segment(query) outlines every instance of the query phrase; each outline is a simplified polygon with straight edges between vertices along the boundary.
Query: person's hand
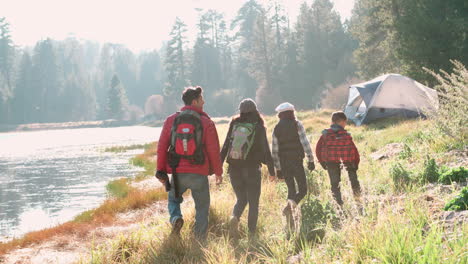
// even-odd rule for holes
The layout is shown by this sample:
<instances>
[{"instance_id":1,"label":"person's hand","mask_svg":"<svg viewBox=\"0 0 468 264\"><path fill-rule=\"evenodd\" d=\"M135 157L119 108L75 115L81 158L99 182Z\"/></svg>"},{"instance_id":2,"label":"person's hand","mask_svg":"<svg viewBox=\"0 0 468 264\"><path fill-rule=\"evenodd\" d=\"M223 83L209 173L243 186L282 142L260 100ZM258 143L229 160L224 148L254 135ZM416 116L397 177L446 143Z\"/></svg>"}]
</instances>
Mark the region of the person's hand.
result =
<instances>
[{"instance_id":1,"label":"person's hand","mask_svg":"<svg viewBox=\"0 0 468 264\"><path fill-rule=\"evenodd\" d=\"M167 173L166 173L162 171L157 171L155 175L156 178L163 184L164 184L169 181L169 177L168 177Z\"/></svg>"},{"instance_id":2,"label":"person's hand","mask_svg":"<svg viewBox=\"0 0 468 264\"><path fill-rule=\"evenodd\" d=\"M324 162L320 162L321 165L323 169L327 170L327 164Z\"/></svg>"},{"instance_id":3,"label":"person's hand","mask_svg":"<svg viewBox=\"0 0 468 264\"><path fill-rule=\"evenodd\" d=\"M223 179L222 175L218 175L214 176L216 177L216 185L218 185L218 186L222 184Z\"/></svg>"},{"instance_id":4,"label":"person's hand","mask_svg":"<svg viewBox=\"0 0 468 264\"><path fill-rule=\"evenodd\" d=\"M279 179L283 179L283 174L282 176L281 170L277 170L276 173L277 178Z\"/></svg>"},{"instance_id":5,"label":"person's hand","mask_svg":"<svg viewBox=\"0 0 468 264\"><path fill-rule=\"evenodd\" d=\"M308 166L307 166L310 171L316 170L315 169L315 164L312 160L312 162L308 162Z\"/></svg>"}]
</instances>

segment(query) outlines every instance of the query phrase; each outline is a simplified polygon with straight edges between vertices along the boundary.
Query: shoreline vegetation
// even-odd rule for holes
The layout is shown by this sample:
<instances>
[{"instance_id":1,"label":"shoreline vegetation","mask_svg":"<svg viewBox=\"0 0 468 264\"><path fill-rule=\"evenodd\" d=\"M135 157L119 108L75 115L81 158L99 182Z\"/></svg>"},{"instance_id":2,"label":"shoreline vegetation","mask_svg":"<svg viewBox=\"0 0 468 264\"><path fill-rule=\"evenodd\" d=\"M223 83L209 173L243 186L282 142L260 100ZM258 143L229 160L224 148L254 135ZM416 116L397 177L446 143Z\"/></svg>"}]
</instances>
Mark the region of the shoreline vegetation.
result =
<instances>
[{"instance_id":1,"label":"shoreline vegetation","mask_svg":"<svg viewBox=\"0 0 468 264\"><path fill-rule=\"evenodd\" d=\"M468 227L466 219L448 226L446 219L447 213L443 210L446 203L458 195L466 182L466 178L459 183L453 182L449 185L428 181L430 174L438 173L443 166L457 167L465 165L466 160L460 163L457 150L466 151L466 142L461 142L438 131L430 120L415 119L411 120L387 119L362 127L350 126L349 130L364 158L358 174L364 188L362 211L354 201L345 173L343 177L342 188L345 205L342 211L338 210L331 196L326 172L320 168L311 173L307 173L309 195L302 205L301 237L286 238L283 227L281 211L286 195L286 187L282 181L272 182L267 180L267 170L263 168L262 190L258 237L249 240L243 218L239 235L234 236L229 232L228 221L235 198L225 173L224 182L219 188L212 185L209 234L206 244L200 244L194 241L190 228L193 224L194 208L187 208L184 212L186 223L179 241L170 238L166 213L155 214L151 224L142 226L136 231L116 236L98 245L93 245L79 261L83 263L284 263L330 263L338 261L342 263L464 263L468 241ZM132 179L118 179L108 184L107 189L112 196L99 208L84 212L72 221L56 227L27 234L22 238L0 245L0 255L19 248L42 242L58 234L88 232L97 226L111 224L116 213L144 207L158 201L164 204L167 195L163 188L142 191L131 186ZM302 120L314 146L323 128L328 127L331 110L298 112L298 118ZM132 164L145 168L145 171L135 177L134 182L154 175L155 159L157 143L145 146L145 152L131 159ZM370 155L394 143L401 143L404 147L397 153L390 152L385 158L374 160ZM270 132L277 121L275 116L265 116L266 126ZM224 138L228 128L227 123L217 126L220 138ZM191 202L188 196L186 204Z\"/></svg>"},{"instance_id":2,"label":"shoreline vegetation","mask_svg":"<svg viewBox=\"0 0 468 264\"><path fill-rule=\"evenodd\" d=\"M118 153L125 152L131 150L143 149L146 150L152 147L153 146L151 145L155 143L146 143L148 144L137 144L125 146L116 146L108 147L103 150L105 152L111 152Z\"/></svg>"}]
</instances>

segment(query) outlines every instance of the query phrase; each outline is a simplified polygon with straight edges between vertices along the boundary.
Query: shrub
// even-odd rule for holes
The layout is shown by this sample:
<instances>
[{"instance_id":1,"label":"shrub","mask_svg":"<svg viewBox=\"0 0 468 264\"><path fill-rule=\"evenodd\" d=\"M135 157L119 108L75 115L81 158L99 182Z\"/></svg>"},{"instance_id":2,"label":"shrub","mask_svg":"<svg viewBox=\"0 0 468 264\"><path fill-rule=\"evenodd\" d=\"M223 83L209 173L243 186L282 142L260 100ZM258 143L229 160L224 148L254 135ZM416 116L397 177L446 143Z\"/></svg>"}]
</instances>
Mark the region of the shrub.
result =
<instances>
[{"instance_id":1,"label":"shrub","mask_svg":"<svg viewBox=\"0 0 468 264\"><path fill-rule=\"evenodd\" d=\"M468 177L468 170L463 167L459 167L457 168L453 168L449 169L445 172L440 175L439 179L438 179L440 183L445 184L450 184L453 182L463 182L467 181Z\"/></svg>"},{"instance_id":2,"label":"shrub","mask_svg":"<svg viewBox=\"0 0 468 264\"><path fill-rule=\"evenodd\" d=\"M161 95L150 95L152 96L148 97L145 103L145 109L144 111L146 116L151 116L154 118L160 118L164 117L165 113L165 106L164 97Z\"/></svg>"},{"instance_id":3,"label":"shrub","mask_svg":"<svg viewBox=\"0 0 468 264\"><path fill-rule=\"evenodd\" d=\"M332 207L329 203L323 204L316 198L312 195L308 195L304 201L301 207L302 218L301 229L301 238L307 241L320 241L324 237L325 233L325 227L328 221L336 222L338 218L335 213Z\"/></svg>"},{"instance_id":4,"label":"shrub","mask_svg":"<svg viewBox=\"0 0 468 264\"><path fill-rule=\"evenodd\" d=\"M426 69L425 70L434 76L440 84L435 87L439 92L440 104L438 111L434 114L432 114L437 128L443 133L459 142L466 142L468 139L468 130L466 126L466 114L468 111L468 71L463 64L457 61L451 61L454 66L453 73L450 74L442 70L438 74L430 70Z\"/></svg>"},{"instance_id":5,"label":"shrub","mask_svg":"<svg viewBox=\"0 0 468 264\"><path fill-rule=\"evenodd\" d=\"M211 113L216 116L231 116L236 113L236 109L239 103L239 97L234 90L224 89L226 90L220 90L214 93L209 99L211 100L209 105L207 106L207 110Z\"/></svg>"},{"instance_id":6,"label":"shrub","mask_svg":"<svg viewBox=\"0 0 468 264\"><path fill-rule=\"evenodd\" d=\"M327 90L322 94L321 105L322 108L333 109L344 109L348 99L349 86L353 84L364 82L356 78L352 78L334 88L327 84Z\"/></svg>"},{"instance_id":7,"label":"shrub","mask_svg":"<svg viewBox=\"0 0 468 264\"><path fill-rule=\"evenodd\" d=\"M411 182L411 173L399 163L395 163L390 169L390 175L392 179L394 188L394 190L399 191L401 191L405 189Z\"/></svg>"},{"instance_id":8,"label":"shrub","mask_svg":"<svg viewBox=\"0 0 468 264\"><path fill-rule=\"evenodd\" d=\"M399 153L398 157L400 158L398 159L407 159L411 158L412 154L412 149L406 144L404 144L403 151Z\"/></svg>"},{"instance_id":9,"label":"shrub","mask_svg":"<svg viewBox=\"0 0 468 264\"><path fill-rule=\"evenodd\" d=\"M139 107L134 105L129 105L131 106L128 106L124 115L124 120L134 122L140 121L144 116L144 114L143 110Z\"/></svg>"},{"instance_id":10,"label":"shrub","mask_svg":"<svg viewBox=\"0 0 468 264\"><path fill-rule=\"evenodd\" d=\"M445 211L460 211L467 210L468 208L468 186L465 186L462 190L460 194L450 201L448 202L444 208Z\"/></svg>"},{"instance_id":11,"label":"shrub","mask_svg":"<svg viewBox=\"0 0 468 264\"><path fill-rule=\"evenodd\" d=\"M440 173L439 172L439 168L434 159L432 158L427 157L424 162L423 172L421 173L419 181L423 184L428 182L432 183L438 181Z\"/></svg>"},{"instance_id":12,"label":"shrub","mask_svg":"<svg viewBox=\"0 0 468 264\"><path fill-rule=\"evenodd\" d=\"M123 179L119 179L109 182L106 186L107 191L109 195L115 197L119 198L123 198L127 196L130 191L131 187L128 184L128 180L125 178L121 178Z\"/></svg>"}]
</instances>

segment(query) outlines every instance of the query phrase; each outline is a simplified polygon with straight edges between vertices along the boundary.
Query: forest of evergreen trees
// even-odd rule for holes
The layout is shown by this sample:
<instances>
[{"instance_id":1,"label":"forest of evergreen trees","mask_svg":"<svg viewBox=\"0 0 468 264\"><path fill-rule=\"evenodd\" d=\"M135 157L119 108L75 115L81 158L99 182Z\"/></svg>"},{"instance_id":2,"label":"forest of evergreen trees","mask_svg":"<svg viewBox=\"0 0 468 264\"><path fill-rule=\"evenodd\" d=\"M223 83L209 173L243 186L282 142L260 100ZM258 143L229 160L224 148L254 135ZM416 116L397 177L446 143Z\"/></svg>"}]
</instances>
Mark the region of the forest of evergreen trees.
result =
<instances>
[{"instance_id":1,"label":"forest of evergreen trees","mask_svg":"<svg viewBox=\"0 0 468 264\"><path fill-rule=\"evenodd\" d=\"M330 0L316 0L304 2L297 18L290 18L280 0L271 0L264 6L253 0L244 2L233 21L226 21L224 15L214 10L198 10L197 37L193 44L187 40L187 25L177 17L168 39L162 49L136 54L121 44L100 44L71 38L61 41L49 39L39 41L33 48L19 48L12 42L7 18L0 18L0 123L11 124L111 119L134 120L161 118L180 104L180 93L187 85L200 85L205 89L206 111L213 116L232 115L241 98L251 97L256 99L263 112L270 113L279 101L290 101L300 109L309 109L318 107L325 90L338 85L353 77L367 79L391 72L404 74L430 86L435 82L422 68L450 70L450 58L468 65L468 5L466 0L357 0L350 20L343 23Z\"/></svg>"}]
</instances>

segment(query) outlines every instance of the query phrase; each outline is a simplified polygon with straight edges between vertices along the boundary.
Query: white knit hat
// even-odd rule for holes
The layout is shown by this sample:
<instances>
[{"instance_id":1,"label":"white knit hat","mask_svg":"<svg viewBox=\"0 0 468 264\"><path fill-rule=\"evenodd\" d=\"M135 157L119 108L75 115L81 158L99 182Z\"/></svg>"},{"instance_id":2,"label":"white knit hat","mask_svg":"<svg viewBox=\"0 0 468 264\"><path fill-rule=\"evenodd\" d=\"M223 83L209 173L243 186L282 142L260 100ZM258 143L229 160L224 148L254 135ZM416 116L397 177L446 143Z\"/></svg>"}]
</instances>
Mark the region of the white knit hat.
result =
<instances>
[{"instance_id":1,"label":"white knit hat","mask_svg":"<svg viewBox=\"0 0 468 264\"><path fill-rule=\"evenodd\" d=\"M294 105L290 104L292 103L286 102L281 104L274 110L279 113L287 111L295 111Z\"/></svg>"}]
</instances>

